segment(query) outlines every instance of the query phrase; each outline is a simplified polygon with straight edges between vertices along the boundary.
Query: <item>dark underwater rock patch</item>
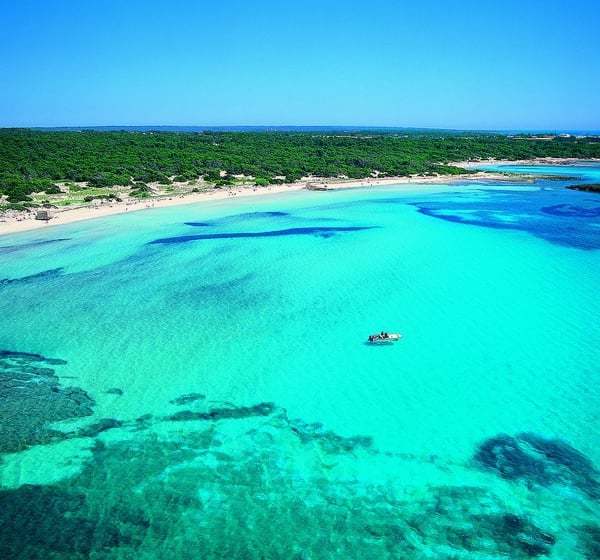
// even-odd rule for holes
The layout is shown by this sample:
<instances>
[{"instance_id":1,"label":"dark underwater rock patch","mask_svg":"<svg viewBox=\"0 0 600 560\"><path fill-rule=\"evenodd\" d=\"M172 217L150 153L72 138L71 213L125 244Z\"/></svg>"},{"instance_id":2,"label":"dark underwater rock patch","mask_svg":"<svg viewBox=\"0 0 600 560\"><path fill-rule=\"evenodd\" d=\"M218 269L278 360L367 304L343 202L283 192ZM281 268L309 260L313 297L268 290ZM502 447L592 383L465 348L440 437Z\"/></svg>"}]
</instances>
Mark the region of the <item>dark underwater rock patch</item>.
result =
<instances>
[{"instance_id":1,"label":"dark underwater rock patch","mask_svg":"<svg viewBox=\"0 0 600 560\"><path fill-rule=\"evenodd\" d=\"M532 557L543 555L547 555L551 553L551 547L555 544L556 540L552 534L545 532L526 519L513 514L502 514L487 517L479 521L479 525L488 526L497 539L505 542L510 548L522 550L527 556Z\"/></svg>"},{"instance_id":2,"label":"dark underwater rock patch","mask_svg":"<svg viewBox=\"0 0 600 560\"><path fill-rule=\"evenodd\" d=\"M68 419L88 416L92 415L93 400L83 389L76 387L62 387L52 366L63 365L65 361L46 358L38 354L33 354L3 350L0 354L0 452L14 452L32 445L68 438L66 433L48 428L50 423Z\"/></svg>"},{"instance_id":3,"label":"dark underwater rock patch","mask_svg":"<svg viewBox=\"0 0 600 560\"><path fill-rule=\"evenodd\" d=\"M188 421L216 421L241 419L253 417L273 417L282 422L286 430L290 430L303 444L316 442L324 452L330 454L343 454L352 453L360 449L376 452L373 448L373 439L368 436L342 436L330 430L326 430L321 423L307 423L299 419L289 420L286 410L269 402L264 402L255 405L247 406L236 406L227 402L227 405L202 411L183 410L162 419L173 422ZM204 400L204 395L194 393L169 401L173 404L185 404L198 394ZM138 419L139 424L147 424L151 417ZM253 430L248 434L257 432ZM182 400L186 402L176 402Z\"/></svg>"},{"instance_id":4,"label":"dark underwater rock patch","mask_svg":"<svg viewBox=\"0 0 600 560\"><path fill-rule=\"evenodd\" d=\"M266 402L251 406L227 407L217 408L211 409L205 412L197 412L188 410L180 411L164 419L171 421L186 421L195 420L214 421L228 419L239 419L260 416L269 416L276 410L276 406L272 403Z\"/></svg>"},{"instance_id":5,"label":"dark underwater rock patch","mask_svg":"<svg viewBox=\"0 0 600 560\"><path fill-rule=\"evenodd\" d=\"M71 435L75 437L95 437L101 433L111 429L119 428L123 426L123 422L112 418L105 418L79 429Z\"/></svg>"},{"instance_id":6,"label":"dark underwater rock patch","mask_svg":"<svg viewBox=\"0 0 600 560\"><path fill-rule=\"evenodd\" d=\"M15 490L0 491L0 557L8 559L45 559L59 554L61 558L88 558L92 551L103 551L124 545L139 544L139 531L132 531L131 516L115 515L116 511L109 511L107 515L87 515L87 497L83 491L72 491L52 486L24 485Z\"/></svg>"},{"instance_id":7,"label":"dark underwater rock patch","mask_svg":"<svg viewBox=\"0 0 600 560\"><path fill-rule=\"evenodd\" d=\"M600 184L582 184L580 185L571 185L566 187L567 189L585 192L589 192L596 193L600 194Z\"/></svg>"},{"instance_id":8,"label":"dark underwater rock patch","mask_svg":"<svg viewBox=\"0 0 600 560\"><path fill-rule=\"evenodd\" d=\"M152 527L152 536L162 541L179 520L184 508L199 507L198 500L184 492L170 492L157 484L142 496L134 490L135 485L155 478L171 463L193 458L193 454L174 443L149 441L142 445L126 442L109 445L97 442L92 451L92 458L75 477L53 485L23 485L16 489L0 490L0 558L8 560L46 560L58 558L83 560L89 558L101 559L116 558L136 558L134 550L140 546ZM151 519L146 512L158 498L162 503L161 511L154 511Z\"/></svg>"},{"instance_id":9,"label":"dark underwater rock patch","mask_svg":"<svg viewBox=\"0 0 600 560\"><path fill-rule=\"evenodd\" d=\"M43 362L49 365L65 365L68 363L64 360L55 358L49 358L39 354L4 350L0 350L0 359L11 359L16 362L20 360L22 367L26 367L25 362L33 363L38 362Z\"/></svg>"},{"instance_id":10,"label":"dark underwater rock patch","mask_svg":"<svg viewBox=\"0 0 600 560\"><path fill-rule=\"evenodd\" d=\"M243 220L259 218L287 217L291 215L287 212L281 211L258 211L254 212L242 213L231 217L231 218Z\"/></svg>"},{"instance_id":11,"label":"dark underwater rock patch","mask_svg":"<svg viewBox=\"0 0 600 560\"><path fill-rule=\"evenodd\" d=\"M423 499L420 505L422 511L407 517L407 525L428 544L427 550L435 550L435 546L441 546L446 548L447 558L477 558L481 557L490 558L504 557L512 559L532 558L550 555L556 542L555 536L536 525L530 518L507 511L503 501L495 496L485 488L465 486L440 486L431 488L431 494ZM456 557L447 551L450 547L456 551Z\"/></svg>"},{"instance_id":12,"label":"dark underwater rock patch","mask_svg":"<svg viewBox=\"0 0 600 560\"><path fill-rule=\"evenodd\" d=\"M111 394L119 396L123 395L123 390L119 388L109 388L106 392L107 394Z\"/></svg>"},{"instance_id":13,"label":"dark underwater rock patch","mask_svg":"<svg viewBox=\"0 0 600 560\"><path fill-rule=\"evenodd\" d=\"M41 240L31 241L31 242L14 245L4 246L0 246L0 254L5 254L17 252L24 250L41 246L70 240L70 238L55 238L57 239Z\"/></svg>"},{"instance_id":14,"label":"dark underwater rock patch","mask_svg":"<svg viewBox=\"0 0 600 560\"><path fill-rule=\"evenodd\" d=\"M561 189L548 189L535 192L484 190L481 197L471 195L468 199L458 200L454 196L450 201L446 196L408 203L416 207L421 214L453 223L502 230L512 230L523 231L557 245L587 250L600 250L600 240L594 219L600 217L600 207L584 207L580 196Z\"/></svg>"},{"instance_id":15,"label":"dark underwater rock patch","mask_svg":"<svg viewBox=\"0 0 600 560\"><path fill-rule=\"evenodd\" d=\"M26 486L0 494L0 558L93 558L99 560L119 558L186 558L198 553L205 558L297 558L289 550L302 551L307 558L398 558L413 560L424 558L508 558L515 560L552 556L557 538L543 526L556 521L550 511L508 511L504 495L496 495L491 489L474 486L422 486L414 494L404 488L405 480L398 480L397 485L358 476L330 477L324 469L333 462L321 452L345 453L371 446L370 438L344 438L318 424L288 419L285 410L268 403L238 407L224 403L203 413L179 412L211 423L186 426L181 440L161 439L160 432L121 441L96 441L91 458L77 475L52 486ZM581 551L595 551L594 528L581 527L573 559L582 560ZM246 434L230 430L217 421L264 415ZM162 422L170 419L143 415L137 423ZM558 452L553 446L543 447L550 456ZM297 450L307 443L306 454Z\"/></svg>"},{"instance_id":16,"label":"dark underwater rock patch","mask_svg":"<svg viewBox=\"0 0 600 560\"><path fill-rule=\"evenodd\" d=\"M472 527L470 531L459 528L451 528L448 534L449 540L455 547L473 551L483 552L492 547L485 544L486 540L494 543L495 550L488 551L502 554L511 557L535 557L549 555L556 540L552 534L543 531L538 527L523 517L510 513L492 514L474 515L468 518Z\"/></svg>"},{"instance_id":17,"label":"dark underwater rock patch","mask_svg":"<svg viewBox=\"0 0 600 560\"><path fill-rule=\"evenodd\" d=\"M0 555L4 558L43 558L44 554L61 552L76 555L90 553L93 534L93 523L84 524L79 520L69 518L66 514L80 509L86 500L84 494L78 493L69 494L46 486L25 485L16 490L0 491Z\"/></svg>"},{"instance_id":18,"label":"dark underwater rock patch","mask_svg":"<svg viewBox=\"0 0 600 560\"><path fill-rule=\"evenodd\" d=\"M203 394L199 393L188 393L190 394L185 394L170 401L171 404L180 405L184 405L193 402L203 400L207 397Z\"/></svg>"},{"instance_id":19,"label":"dark underwater rock patch","mask_svg":"<svg viewBox=\"0 0 600 560\"><path fill-rule=\"evenodd\" d=\"M223 225L257 219L267 218L290 217L289 213L281 211L258 211L256 212L251 212L232 215L206 222L199 222L195 221L185 222L185 225L193 227L206 227L219 225Z\"/></svg>"},{"instance_id":20,"label":"dark underwater rock patch","mask_svg":"<svg viewBox=\"0 0 600 560\"><path fill-rule=\"evenodd\" d=\"M580 546L584 552L586 560L596 560L600 559L600 525L585 525L578 528L577 533Z\"/></svg>"},{"instance_id":21,"label":"dark underwater rock patch","mask_svg":"<svg viewBox=\"0 0 600 560\"><path fill-rule=\"evenodd\" d=\"M347 437L341 436L330 430L326 430L321 423L306 423L299 419L290 422L290 427L293 433L299 438L302 443L317 442L326 453L336 454L343 453L351 453L358 449L371 449L373 446L373 439L368 436L359 436L361 435Z\"/></svg>"},{"instance_id":22,"label":"dark underwater rock patch","mask_svg":"<svg viewBox=\"0 0 600 560\"><path fill-rule=\"evenodd\" d=\"M196 420L207 422L176 427L182 439L161 439L161 430L121 441L96 441L90 458L77 475L51 486L23 486L15 490L0 491L0 558L93 558L99 560L119 558L184 558L189 550L204 557L241 558L287 558L291 549L319 558L504 558L523 560L553 555L556 538L543 525L555 526L554 512L522 508L528 513L508 511L504 495L496 495L491 488L456 486L422 486L413 494L403 478L391 483L346 474L345 462L341 461L342 477L331 476L331 454L378 454L369 436L343 437L319 424L289 419L284 408L265 402L247 406L208 401L198 392L174 398L195 404L200 410L181 410L169 417L147 415L128 421L106 418L69 433L66 437L94 437L107 430L122 428L143 430L157 423ZM567 472L572 480L594 468L586 457L560 440L548 440L530 433L516 436L498 436L481 444L489 463L506 468L514 448L527 456L515 455L524 465L517 478L525 478L530 471L547 475ZM577 528L577 560L585 550L591 560L599 545L597 528L591 525ZM8 353L9 359L23 362L20 366L54 373L47 359L36 354ZM248 431L231 430L220 421L254 418ZM534 461L548 463L542 470ZM485 445L493 439L492 451Z\"/></svg>"},{"instance_id":23,"label":"dark underwater rock patch","mask_svg":"<svg viewBox=\"0 0 600 560\"><path fill-rule=\"evenodd\" d=\"M46 279L53 278L62 274L63 270L62 266L61 268L57 268L51 269L34 274L22 277L14 278L8 278L0 279L0 287L9 285L14 284L24 284L31 283Z\"/></svg>"},{"instance_id":24,"label":"dark underwater rock patch","mask_svg":"<svg viewBox=\"0 0 600 560\"><path fill-rule=\"evenodd\" d=\"M573 217L582 218L591 218L600 217L600 207L592 208L586 208L569 204L560 204L541 208L543 213L555 216Z\"/></svg>"},{"instance_id":25,"label":"dark underwater rock patch","mask_svg":"<svg viewBox=\"0 0 600 560\"><path fill-rule=\"evenodd\" d=\"M577 488L592 498L600 498L600 478L599 473L591 461L580 452L565 442L557 439L547 439L531 433L521 433L514 437L504 434L498 435L483 442L477 450L474 457L477 464L483 467L494 471L503 478L511 480L522 479L545 486L561 484Z\"/></svg>"},{"instance_id":26,"label":"dark underwater rock patch","mask_svg":"<svg viewBox=\"0 0 600 560\"><path fill-rule=\"evenodd\" d=\"M242 232L220 233L178 236L156 239L148 243L153 244L177 244L202 240L228 239L245 238L263 238L307 235L328 238L340 233L344 233L362 231L372 229L377 226L348 226L344 227L314 227L294 228L257 232Z\"/></svg>"}]
</instances>

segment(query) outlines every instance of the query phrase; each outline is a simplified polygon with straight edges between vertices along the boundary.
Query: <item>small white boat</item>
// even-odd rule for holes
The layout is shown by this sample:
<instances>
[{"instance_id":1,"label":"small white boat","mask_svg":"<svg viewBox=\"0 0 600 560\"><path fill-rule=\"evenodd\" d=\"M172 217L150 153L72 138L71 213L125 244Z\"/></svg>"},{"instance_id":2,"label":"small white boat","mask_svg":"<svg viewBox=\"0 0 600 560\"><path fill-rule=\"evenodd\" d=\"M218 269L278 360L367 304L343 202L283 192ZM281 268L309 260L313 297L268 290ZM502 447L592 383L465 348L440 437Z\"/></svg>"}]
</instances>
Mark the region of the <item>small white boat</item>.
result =
<instances>
[{"instance_id":1,"label":"small white boat","mask_svg":"<svg viewBox=\"0 0 600 560\"><path fill-rule=\"evenodd\" d=\"M398 333L392 333L382 332L377 334L373 334L368 337L368 342L372 344L390 344L399 340L402 338L402 335Z\"/></svg>"}]
</instances>

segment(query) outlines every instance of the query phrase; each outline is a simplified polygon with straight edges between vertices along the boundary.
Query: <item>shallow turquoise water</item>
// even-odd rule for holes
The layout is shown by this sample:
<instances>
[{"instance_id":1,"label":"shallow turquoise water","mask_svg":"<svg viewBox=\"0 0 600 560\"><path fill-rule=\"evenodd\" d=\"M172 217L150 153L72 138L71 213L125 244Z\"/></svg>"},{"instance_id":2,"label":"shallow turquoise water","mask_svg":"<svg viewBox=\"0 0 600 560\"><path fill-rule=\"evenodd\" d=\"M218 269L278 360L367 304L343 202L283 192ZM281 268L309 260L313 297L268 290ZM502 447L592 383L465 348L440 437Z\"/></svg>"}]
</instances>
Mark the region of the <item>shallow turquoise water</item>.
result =
<instances>
[{"instance_id":1,"label":"shallow turquoise water","mask_svg":"<svg viewBox=\"0 0 600 560\"><path fill-rule=\"evenodd\" d=\"M537 168L536 172L571 175L564 182L544 179L534 185L488 183L415 188L400 187L286 195L162 209L78 223L0 239L0 349L39 356L5 355L6 372L28 375L27 384L54 370L59 405L40 407L34 430L15 421L12 408L3 419L6 441L0 472L5 510L12 520L3 531L6 550L17 557L78 558L175 558L216 557L243 558L517 558L545 555L555 558L593 558L600 541L597 500L600 495L599 399L600 327L600 196L563 189L575 180L598 181L600 168L594 166ZM394 347L366 346L367 334L384 329L405 335ZM69 385L81 388L94 403L76 402L65 390ZM34 518L34 537L22 537L26 529ZM3 394L14 398L14 383Z\"/></svg>"}]
</instances>

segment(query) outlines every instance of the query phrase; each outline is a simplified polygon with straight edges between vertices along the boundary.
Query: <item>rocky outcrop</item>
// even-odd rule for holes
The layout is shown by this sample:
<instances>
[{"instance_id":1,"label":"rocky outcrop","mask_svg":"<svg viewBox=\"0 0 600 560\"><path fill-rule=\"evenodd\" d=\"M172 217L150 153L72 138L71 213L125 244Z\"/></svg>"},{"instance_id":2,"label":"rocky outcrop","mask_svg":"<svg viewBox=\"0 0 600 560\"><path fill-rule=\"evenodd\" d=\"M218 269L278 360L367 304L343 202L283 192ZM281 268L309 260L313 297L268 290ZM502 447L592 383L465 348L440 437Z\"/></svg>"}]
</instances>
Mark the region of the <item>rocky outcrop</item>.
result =
<instances>
[{"instance_id":1,"label":"rocky outcrop","mask_svg":"<svg viewBox=\"0 0 600 560\"><path fill-rule=\"evenodd\" d=\"M95 402L85 391L77 387L63 387L55 373L54 366L65 365L65 361L49 358L36 354L1 350L0 355L0 452L11 452L20 450L32 445L63 439L67 434L48 427L51 423L72 418L90 416Z\"/></svg>"},{"instance_id":2,"label":"rocky outcrop","mask_svg":"<svg viewBox=\"0 0 600 560\"><path fill-rule=\"evenodd\" d=\"M188 393L190 394L185 394L170 401L171 404L179 405L183 405L198 401L205 400L206 396L200 393Z\"/></svg>"},{"instance_id":3,"label":"rocky outcrop","mask_svg":"<svg viewBox=\"0 0 600 560\"><path fill-rule=\"evenodd\" d=\"M528 482L546 486L557 484L574 487L592 498L600 498L600 475L590 460L567 443L556 439L547 439L532 433L522 433L514 436L504 434L498 435L483 442L476 451L475 460L480 466L493 471L503 478L513 480L522 479Z\"/></svg>"},{"instance_id":4,"label":"rocky outcrop","mask_svg":"<svg viewBox=\"0 0 600 560\"><path fill-rule=\"evenodd\" d=\"M578 185L573 185L567 186L568 189L580 191L585 192L591 192L600 194L600 184L576 184Z\"/></svg>"}]
</instances>

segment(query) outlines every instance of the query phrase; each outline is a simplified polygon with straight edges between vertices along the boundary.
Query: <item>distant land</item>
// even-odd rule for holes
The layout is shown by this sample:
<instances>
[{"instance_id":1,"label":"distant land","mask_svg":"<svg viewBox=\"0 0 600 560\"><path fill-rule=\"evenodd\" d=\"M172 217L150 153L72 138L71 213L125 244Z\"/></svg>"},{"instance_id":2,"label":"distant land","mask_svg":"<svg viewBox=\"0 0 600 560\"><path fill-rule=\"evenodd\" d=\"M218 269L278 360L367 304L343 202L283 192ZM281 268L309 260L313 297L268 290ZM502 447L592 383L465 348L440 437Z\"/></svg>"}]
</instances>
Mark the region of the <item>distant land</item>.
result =
<instances>
[{"instance_id":1,"label":"distant land","mask_svg":"<svg viewBox=\"0 0 600 560\"><path fill-rule=\"evenodd\" d=\"M41 210L119 202L130 203L191 195L223 188L251 192L257 188L275 185L314 186L307 183L369 180L396 182L400 178L418 178L455 177L473 173L459 162L490 160L528 161L543 158L562 160L600 159L600 136L540 133L524 134L399 128L243 127L208 128L204 127L115 127L94 128L0 129L0 214L21 217Z\"/></svg>"},{"instance_id":2,"label":"distant land","mask_svg":"<svg viewBox=\"0 0 600 560\"><path fill-rule=\"evenodd\" d=\"M465 134L472 133L481 134L522 135L540 134L557 135L568 134L580 136L595 136L600 135L600 130L554 129L457 129L449 128L419 127L370 126L356 125L315 125L311 126L297 125L231 125L122 125L100 126L92 125L86 126L38 127L21 127L33 130L56 131L76 131L83 130L148 132L152 131L171 132L201 132L205 131L224 132L332 132L344 133L361 132L391 133L441 134ZM0 127L0 129L5 128L22 128L20 127Z\"/></svg>"}]
</instances>

